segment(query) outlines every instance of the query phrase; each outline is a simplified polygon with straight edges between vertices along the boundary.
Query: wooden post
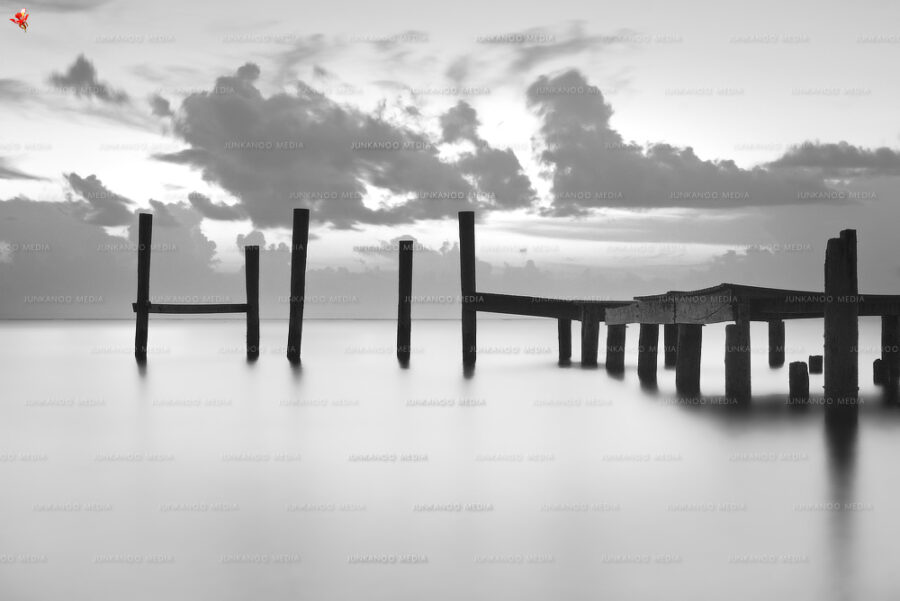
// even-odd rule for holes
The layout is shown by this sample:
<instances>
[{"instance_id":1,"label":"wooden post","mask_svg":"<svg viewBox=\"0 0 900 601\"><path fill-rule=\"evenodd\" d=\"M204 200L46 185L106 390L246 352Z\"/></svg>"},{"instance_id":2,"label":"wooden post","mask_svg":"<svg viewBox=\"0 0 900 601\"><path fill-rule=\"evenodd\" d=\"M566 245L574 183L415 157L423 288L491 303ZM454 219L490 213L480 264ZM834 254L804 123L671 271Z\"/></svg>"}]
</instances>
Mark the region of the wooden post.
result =
<instances>
[{"instance_id":1,"label":"wooden post","mask_svg":"<svg viewBox=\"0 0 900 601\"><path fill-rule=\"evenodd\" d=\"M571 333L571 319L558 319L559 361L560 364L568 364L571 359L572 338Z\"/></svg>"},{"instance_id":2,"label":"wooden post","mask_svg":"<svg viewBox=\"0 0 900 601\"><path fill-rule=\"evenodd\" d=\"M596 366L598 362L599 330L599 317L593 307L586 305L582 307L581 332L581 366Z\"/></svg>"},{"instance_id":3,"label":"wooden post","mask_svg":"<svg viewBox=\"0 0 900 601\"><path fill-rule=\"evenodd\" d=\"M639 332L638 367L637 369L639 381L651 383L657 381L657 365L659 334L659 324L641 323Z\"/></svg>"},{"instance_id":4,"label":"wooden post","mask_svg":"<svg viewBox=\"0 0 900 601\"><path fill-rule=\"evenodd\" d=\"M474 366L476 361L476 331L477 327L476 310L476 266L474 220L474 211L460 211L458 215L459 236L462 319L462 345L463 365L469 367Z\"/></svg>"},{"instance_id":5,"label":"wooden post","mask_svg":"<svg viewBox=\"0 0 900 601\"><path fill-rule=\"evenodd\" d=\"M246 344L247 348L247 358L256 359L259 355L259 342L260 338L259 325L259 246L245 246L245 277L247 304L246 322L247 328Z\"/></svg>"},{"instance_id":6,"label":"wooden post","mask_svg":"<svg viewBox=\"0 0 900 601\"><path fill-rule=\"evenodd\" d=\"M810 355L808 360L809 362L809 374L821 374L823 371L823 355Z\"/></svg>"},{"instance_id":7,"label":"wooden post","mask_svg":"<svg viewBox=\"0 0 900 601\"><path fill-rule=\"evenodd\" d=\"M696 324L678 324L677 354L676 361L676 388L679 392L689 394L698 394L700 390L701 356L702 342L702 325Z\"/></svg>"},{"instance_id":8,"label":"wooden post","mask_svg":"<svg viewBox=\"0 0 900 601\"><path fill-rule=\"evenodd\" d=\"M824 368L826 416L826 421L844 423L855 422L858 414L858 291L857 268L857 242L855 230L843 230L838 238L830 239L827 245L825 267L825 341Z\"/></svg>"},{"instance_id":9,"label":"wooden post","mask_svg":"<svg viewBox=\"0 0 900 601\"><path fill-rule=\"evenodd\" d=\"M678 337L677 328L677 324L664 324L664 367L675 367L677 359L677 341Z\"/></svg>"},{"instance_id":10,"label":"wooden post","mask_svg":"<svg viewBox=\"0 0 900 601\"><path fill-rule=\"evenodd\" d=\"M399 275L398 298L397 347L397 357L400 362L405 363L409 361L411 352L410 348L411 340L411 301L413 257L413 240L402 240L399 244Z\"/></svg>"},{"instance_id":11,"label":"wooden post","mask_svg":"<svg viewBox=\"0 0 900 601\"><path fill-rule=\"evenodd\" d=\"M900 316L896 315L886 315L882 317L881 350L881 358L884 364L885 374L885 383L894 384L900 381Z\"/></svg>"},{"instance_id":12,"label":"wooden post","mask_svg":"<svg viewBox=\"0 0 900 601\"><path fill-rule=\"evenodd\" d=\"M606 356L605 367L608 372L615 373L620 373L624 371L624 361L626 338L626 324L607 325L607 333Z\"/></svg>"},{"instance_id":13,"label":"wooden post","mask_svg":"<svg viewBox=\"0 0 900 601\"><path fill-rule=\"evenodd\" d=\"M148 307L150 303L149 288L152 230L152 214L142 213L139 216L138 248L137 283L135 347L135 358L140 361L146 360L149 319Z\"/></svg>"},{"instance_id":14,"label":"wooden post","mask_svg":"<svg viewBox=\"0 0 900 601\"><path fill-rule=\"evenodd\" d=\"M785 361L785 325L783 320L774 320L768 322L768 345L769 367L780 367L784 365Z\"/></svg>"},{"instance_id":15,"label":"wooden post","mask_svg":"<svg viewBox=\"0 0 900 601\"><path fill-rule=\"evenodd\" d=\"M287 359L293 363L300 362L305 291L305 284L309 223L309 209L295 208L293 212L293 223L291 257L290 297L289 302L289 327L287 347Z\"/></svg>"},{"instance_id":16,"label":"wooden post","mask_svg":"<svg viewBox=\"0 0 900 601\"><path fill-rule=\"evenodd\" d=\"M873 383L877 385L885 384L888 380L886 372L886 366L883 359L879 358L874 360L873 365Z\"/></svg>"},{"instance_id":17,"label":"wooden post","mask_svg":"<svg viewBox=\"0 0 900 601\"><path fill-rule=\"evenodd\" d=\"M789 365L789 374L790 404L806 404L809 400L809 376L806 362L791 362Z\"/></svg>"},{"instance_id":18,"label":"wooden post","mask_svg":"<svg viewBox=\"0 0 900 601\"><path fill-rule=\"evenodd\" d=\"M726 325L725 361L726 397L741 402L746 402L750 400L752 392L751 373L751 356L750 323L746 320L738 320L737 323Z\"/></svg>"}]
</instances>

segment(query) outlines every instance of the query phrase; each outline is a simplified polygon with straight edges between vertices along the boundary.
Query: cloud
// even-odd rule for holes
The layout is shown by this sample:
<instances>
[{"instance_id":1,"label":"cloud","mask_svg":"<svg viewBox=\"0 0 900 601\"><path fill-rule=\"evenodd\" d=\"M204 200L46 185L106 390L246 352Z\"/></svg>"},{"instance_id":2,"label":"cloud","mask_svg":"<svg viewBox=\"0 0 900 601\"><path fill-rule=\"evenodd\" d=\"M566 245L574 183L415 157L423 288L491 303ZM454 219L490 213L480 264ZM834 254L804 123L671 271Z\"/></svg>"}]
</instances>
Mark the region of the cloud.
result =
<instances>
[{"instance_id":1,"label":"cloud","mask_svg":"<svg viewBox=\"0 0 900 601\"><path fill-rule=\"evenodd\" d=\"M557 35L551 31L543 28L533 28L520 33L514 34L515 38L521 38L526 42L513 45L513 58L509 67L510 71L521 73L528 72L538 65L549 61L573 56L585 52L594 51L613 44L626 43L628 39L634 36L635 32L628 30L620 30L611 35L592 35L585 32L583 23L575 21L564 35ZM527 40L534 40L531 44Z\"/></svg>"},{"instance_id":2,"label":"cloud","mask_svg":"<svg viewBox=\"0 0 900 601\"><path fill-rule=\"evenodd\" d=\"M34 180L32 181L44 181L46 178L41 177L29 174L10 166L4 158L0 157L0 180L5 179Z\"/></svg>"},{"instance_id":3,"label":"cloud","mask_svg":"<svg viewBox=\"0 0 900 601\"><path fill-rule=\"evenodd\" d=\"M152 210L151 212L154 216L154 224L163 227L174 227L178 225L178 223L167 204L153 199L148 199Z\"/></svg>"},{"instance_id":4,"label":"cloud","mask_svg":"<svg viewBox=\"0 0 900 601\"><path fill-rule=\"evenodd\" d=\"M188 194L188 199L191 205L202 215L210 219L228 221L245 219L246 215L240 207L227 205L222 203L215 203L205 195L195 192Z\"/></svg>"},{"instance_id":5,"label":"cloud","mask_svg":"<svg viewBox=\"0 0 900 601\"><path fill-rule=\"evenodd\" d=\"M131 224L135 219L130 205L135 204L131 200L115 193L106 188L98 178L93 174L84 179L74 172L63 176L74 191L84 202L73 205L76 214L87 223L104 226L118 226Z\"/></svg>"},{"instance_id":6,"label":"cloud","mask_svg":"<svg viewBox=\"0 0 900 601\"><path fill-rule=\"evenodd\" d=\"M645 147L626 141L609 123L614 110L578 70L569 70L555 76L540 76L527 90L528 103L541 119L539 135L544 147L539 160L553 175L553 198L548 213L555 215L581 215L593 208L616 207L639 209L667 207L724 208L831 202L827 197L828 188L819 178L758 168L747 170L739 168L731 160L711 161L699 159L690 147L679 148L666 144L650 144Z\"/></svg>"},{"instance_id":7,"label":"cloud","mask_svg":"<svg viewBox=\"0 0 900 601\"><path fill-rule=\"evenodd\" d=\"M887 147L868 149L852 145L844 141L837 143L806 142L792 147L780 158L768 164L769 168L780 168L809 170L819 173L825 177L849 177L896 176L900 175L900 153Z\"/></svg>"},{"instance_id":8,"label":"cloud","mask_svg":"<svg viewBox=\"0 0 900 601\"><path fill-rule=\"evenodd\" d=\"M149 103L151 107L153 115L161 117L168 117L174 115L169 101L161 96L156 94L150 97Z\"/></svg>"},{"instance_id":9,"label":"cloud","mask_svg":"<svg viewBox=\"0 0 900 601\"><path fill-rule=\"evenodd\" d=\"M28 2L29 12L33 12L37 13L44 12L59 12L63 13L78 12L85 12L93 10L108 3L110 0L36 0Z\"/></svg>"},{"instance_id":10,"label":"cloud","mask_svg":"<svg viewBox=\"0 0 900 601\"><path fill-rule=\"evenodd\" d=\"M113 90L109 85L98 80L96 70L93 64L82 54L77 57L75 61L64 74L56 73L51 74L49 82L58 88L72 91L77 97L96 98L104 102L114 104L124 104L130 101L126 92Z\"/></svg>"},{"instance_id":11,"label":"cloud","mask_svg":"<svg viewBox=\"0 0 900 601\"><path fill-rule=\"evenodd\" d=\"M196 93L184 99L173 129L191 147L178 153L156 155L158 159L201 169L204 178L221 186L236 198L256 227L290 226L291 209L301 204L313 209L314 217L345 229L361 223L389 224L453 216L460 210L479 208L491 209L491 203L479 204L473 201L475 190L457 167L441 160L433 140L424 134L364 112L335 103L322 94L303 87L297 95L280 93L266 98L253 84L260 74L258 66L247 63L235 75L216 79L215 89L230 90L228 94ZM388 197L375 208L363 203L372 187Z\"/></svg>"}]
</instances>

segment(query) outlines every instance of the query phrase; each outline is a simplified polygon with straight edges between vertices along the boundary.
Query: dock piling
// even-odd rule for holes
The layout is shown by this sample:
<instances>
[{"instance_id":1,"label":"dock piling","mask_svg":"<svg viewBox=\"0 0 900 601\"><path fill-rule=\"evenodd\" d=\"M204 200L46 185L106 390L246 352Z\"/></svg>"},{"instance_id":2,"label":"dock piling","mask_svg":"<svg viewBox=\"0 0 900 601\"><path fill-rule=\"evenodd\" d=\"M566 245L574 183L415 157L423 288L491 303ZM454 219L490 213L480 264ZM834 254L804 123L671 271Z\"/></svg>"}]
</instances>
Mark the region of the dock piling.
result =
<instances>
[{"instance_id":1,"label":"dock piling","mask_svg":"<svg viewBox=\"0 0 900 601\"><path fill-rule=\"evenodd\" d=\"M287 348L287 359L293 363L299 362L301 355L302 331L305 294L305 282L310 209L294 208L293 213L293 220L291 258L291 264L288 337Z\"/></svg>"},{"instance_id":2,"label":"dock piling","mask_svg":"<svg viewBox=\"0 0 900 601\"><path fill-rule=\"evenodd\" d=\"M885 383L894 385L900 380L900 316L896 315L884 315L882 319L881 346L881 358L884 364Z\"/></svg>"},{"instance_id":3,"label":"dock piling","mask_svg":"<svg viewBox=\"0 0 900 601\"><path fill-rule=\"evenodd\" d=\"M810 355L808 359L809 363L809 374L821 374L823 371L823 364L824 364L822 355Z\"/></svg>"},{"instance_id":4,"label":"dock piling","mask_svg":"<svg viewBox=\"0 0 900 601\"><path fill-rule=\"evenodd\" d=\"M593 307L586 305L582 307L581 330L581 366L592 367L598 365L599 329L599 319Z\"/></svg>"},{"instance_id":5,"label":"dock piling","mask_svg":"<svg viewBox=\"0 0 900 601\"><path fill-rule=\"evenodd\" d=\"M413 240L401 240L399 244L399 270L398 303L397 340L397 358L402 363L408 363L410 358L411 332L411 301L413 257Z\"/></svg>"},{"instance_id":6,"label":"dock piling","mask_svg":"<svg viewBox=\"0 0 900 601\"><path fill-rule=\"evenodd\" d=\"M806 362L791 362L789 365L789 396L791 404L806 404L809 400L809 376Z\"/></svg>"},{"instance_id":7,"label":"dock piling","mask_svg":"<svg viewBox=\"0 0 900 601\"><path fill-rule=\"evenodd\" d=\"M256 359L259 355L260 326L259 321L259 246L244 246L245 256L245 279L247 308L246 313L246 347L248 359Z\"/></svg>"},{"instance_id":8,"label":"dock piling","mask_svg":"<svg viewBox=\"0 0 900 601\"><path fill-rule=\"evenodd\" d=\"M460 249L460 274L461 288L462 346L463 364L467 367L474 366L476 361L476 330L477 326L476 299L476 265L475 248L474 211L460 211L458 215Z\"/></svg>"},{"instance_id":9,"label":"dock piling","mask_svg":"<svg viewBox=\"0 0 900 601\"><path fill-rule=\"evenodd\" d=\"M649 383L656 382L657 378L657 366L659 334L659 324L641 323L639 331L638 368L637 367L639 381Z\"/></svg>"},{"instance_id":10,"label":"dock piling","mask_svg":"<svg viewBox=\"0 0 900 601\"><path fill-rule=\"evenodd\" d=\"M700 390L701 357L702 339L702 325L679 323L678 328L676 368L676 388L680 393L691 394L699 394Z\"/></svg>"},{"instance_id":11,"label":"dock piling","mask_svg":"<svg viewBox=\"0 0 900 601\"><path fill-rule=\"evenodd\" d=\"M664 367L668 368L676 366L677 356L677 340L678 336L677 331L677 324L664 324Z\"/></svg>"},{"instance_id":12,"label":"dock piling","mask_svg":"<svg viewBox=\"0 0 900 601\"><path fill-rule=\"evenodd\" d=\"M558 329L559 353L559 363L563 365L569 364L571 359L572 337L571 319L557 319Z\"/></svg>"},{"instance_id":13,"label":"dock piling","mask_svg":"<svg viewBox=\"0 0 900 601\"><path fill-rule=\"evenodd\" d=\"M137 294L135 311L136 315L135 358L140 361L146 360L149 320L149 288L152 230L152 214L142 213L139 216L138 247L137 284Z\"/></svg>"},{"instance_id":14,"label":"dock piling","mask_svg":"<svg viewBox=\"0 0 900 601\"><path fill-rule=\"evenodd\" d=\"M620 373L624 371L624 361L626 337L626 325L607 325L607 338L605 367L608 372L613 373Z\"/></svg>"},{"instance_id":15,"label":"dock piling","mask_svg":"<svg viewBox=\"0 0 900 601\"><path fill-rule=\"evenodd\" d=\"M768 322L768 340L769 346L768 350L769 364L770 367L780 367L784 365L785 361L785 324L783 320L773 320Z\"/></svg>"},{"instance_id":16,"label":"dock piling","mask_svg":"<svg viewBox=\"0 0 900 601\"><path fill-rule=\"evenodd\" d=\"M825 340L824 367L826 418L829 422L851 423L856 421L858 412L858 316L857 243L855 230L843 230L838 238L831 238L827 243L825 269Z\"/></svg>"},{"instance_id":17,"label":"dock piling","mask_svg":"<svg viewBox=\"0 0 900 601\"><path fill-rule=\"evenodd\" d=\"M752 391L751 376L751 357L750 324L748 320L738 320L737 323L726 325L725 358L725 369L726 397L743 403L750 400Z\"/></svg>"}]
</instances>

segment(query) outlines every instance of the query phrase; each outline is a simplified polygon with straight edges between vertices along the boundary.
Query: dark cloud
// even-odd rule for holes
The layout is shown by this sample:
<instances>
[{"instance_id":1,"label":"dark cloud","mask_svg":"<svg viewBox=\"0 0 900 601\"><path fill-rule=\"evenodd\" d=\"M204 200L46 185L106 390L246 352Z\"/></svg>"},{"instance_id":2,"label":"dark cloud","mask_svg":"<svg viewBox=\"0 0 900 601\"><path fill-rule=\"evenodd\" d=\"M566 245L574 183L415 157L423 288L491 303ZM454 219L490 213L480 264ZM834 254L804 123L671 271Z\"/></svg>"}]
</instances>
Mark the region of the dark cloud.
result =
<instances>
[{"instance_id":1,"label":"dark cloud","mask_svg":"<svg viewBox=\"0 0 900 601\"><path fill-rule=\"evenodd\" d=\"M527 72L542 63L579 54L583 52L594 51L613 44L625 43L636 34L630 30L620 30L611 35L588 34L584 29L583 23L577 22L572 24L568 32L562 35L557 35L553 31L542 28L536 28L527 30L514 35L526 41L511 46L513 51L513 58L510 64L510 70L514 72ZM534 40L531 44L526 40Z\"/></svg>"},{"instance_id":2,"label":"dark cloud","mask_svg":"<svg viewBox=\"0 0 900 601\"><path fill-rule=\"evenodd\" d=\"M93 10L108 3L110 0L36 0L28 2L29 13L33 12L37 13L44 12L59 12L63 13L76 12L84 12Z\"/></svg>"},{"instance_id":3,"label":"dark cloud","mask_svg":"<svg viewBox=\"0 0 900 601\"><path fill-rule=\"evenodd\" d=\"M227 221L244 219L247 217L244 211L238 206L232 206L220 203L215 203L205 195L195 192L188 194L188 199L191 205L202 215L210 219Z\"/></svg>"},{"instance_id":4,"label":"dark cloud","mask_svg":"<svg viewBox=\"0 0 900 601\"><path fill-rule=\"evenodd\" d=\"M4 158L0 157L0 179L11 179L28 180L43 181L45 178L29 174L10 166Z\"/></svg>"},{"instance_id":5,"label":"dark cloud","mask_svg":"<svg viewBox=\"0 0 900 601\"><path fill-rule=\"evenodd\" d=\"M170 102L166 99L159 95L152 95L149 101L153 114L160 117L168 117L174 115L174 113L171 108Z\"/></svg>"},{"instance_id":6,"label":"dark cloud","mask_svg":"<svg viewBox=\"0 0 900 601\"><path fill-rule=\"evenodd\" d=\"M113 90L109 85L98 80L95 66L83 55L79 55L73 63L64 74L52 73L49 79L50 83L58 88L72 91L77 97L96 98L107 103L122 104L129 102L128 95L122 91Z\"/></svg>"},{"instance_id":7,"label":"dark cloud","mask_svg":"<svg viewBox=\"0 0 900 601\"><path fill-rule=\"evenodd\" d=\"M178 225L178 222L170 210L168 204L152 199L148 199L152 210L151 212L154 216L154 224L161 227L174 227Z\"/></svg>"},{"instance_id":8,"label":"dark cloud","mask_svg":"<svg viewBox=\"0 0 900 601\"><path fill-rule=\"evenodd\" d=\"M81 203L73 203L73 209L77 215L87 223L103 226L118 226L131 224L134 219L133 211L130 205L135 204L131 200L115 193L106 188L98 178L93 174L84 179L75 173L63 174L73 191L85 202Z\"/></svg>"},{"instance_id":9,"label":"dark cloud","mask_svg":"<svg viewBox=\"0 0 900 601\"><path fill-rule=\"evenodd\" d=\"M772 168L780 168L810 170L819 173L825 177L849 177L896 176L900 175L900 153L887 147L868 149L852 145L844 141L837 143L808 142L792 147L780 158L767 165Z\"/></svg>"},{"instance_id":10,"label":"dark cloud","mask_svg":"<svg viewBox=\"0 0 900 601\"><path fill-rule=\"evenodd\" d=\"M456 142L460 140L466 140L477 144L478 138L477 129L479 124L476 111L472 106L463 101L459 101L455 106L450 109L440 117L440 124L442 131L443 141L450 143Z\"/></svg>"},{"instance_id":11,"label":"dark cloud","mask_svg":"<svg viewBox=\"0 0 900 601\"><path fill-rule=\"evenodd\" d=\"M309 206L317 219L345 228L361 223L398 223L451 216L460 210L476 208L474 189L456 166L442 162L430 137L370 114L336 104L325 96L304 88L297 95L278 94L265 98L254 85L260 69L247 63L234 76L218 78L215 89L234 90L230 94L200 93L189 96L183 102L173 130L190 145L190 149L156 158L201 169L205 179L218 184L240 201L240 205L258 228L290 224L291 207ZM364 204L368 184L386 191L397 201L391 206L369 207Z\"/></svg>"},{"instance_id":12,"label":"dark cloud","mask_svg":"<svg viewBox=\"0 0 900 601\"><path fill-rule=\"evenodd\" d=\"M0 80L0 101L8 101L19 102L34 94L34 90L23 81L15 79L4 78Z\"/></svg>"},{"instance_id":13,"label":"dark cloud","mask_svg":"<svg viewBox=\"0 0 900 601\"><path fill-rule=\"evenodd\" d=\"M746 170L737 167L732 160L709 161L698 158L691 148L679 148L666 144L651 144L645 147L626 141L610 124L612 109L598 89L590 84L579 71L571 70L552 77L542 76L529 87L527 93L528 104L541 118L540 137L545 147L539 159L553 173L553 198L549 213L557 215L578 215L597 207L647 208L668 207L723 208L829 202L828 189L820 179L801 174L778 172L762 168Z\"/></svg>"}]
</instances>

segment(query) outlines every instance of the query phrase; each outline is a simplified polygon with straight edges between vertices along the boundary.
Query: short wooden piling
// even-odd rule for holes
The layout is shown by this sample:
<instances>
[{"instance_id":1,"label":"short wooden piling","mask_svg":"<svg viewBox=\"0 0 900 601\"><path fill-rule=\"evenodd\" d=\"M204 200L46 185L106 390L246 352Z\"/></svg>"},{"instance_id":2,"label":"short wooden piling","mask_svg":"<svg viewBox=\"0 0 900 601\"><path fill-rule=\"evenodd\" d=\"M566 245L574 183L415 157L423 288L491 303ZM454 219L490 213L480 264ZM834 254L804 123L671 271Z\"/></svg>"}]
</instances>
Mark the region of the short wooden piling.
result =
<instances>
[{"instance_id":1,"label":"short wooden piling","mask_svg":"<svg viewBox=\"0 0 900 601\"><path fill-rule=\"evenodd\" d=\"M873 365L873 383L877 385L881 385L887 383L886 370L886 366L883 359L879 358L874 360Z\"/></svg>"},{"instance_id":2,"label":"short wooden piling","mask_svg":"<svg viewBox=\"0 0 900 601\"><path fill-rule=\"evenodd\" d=\"M885 374L885 383L896 384L900 379L900 316L896 315L884 315L882 319L881 346L881 358L884 364Z\"/></svg>"},{"instance_id":3,"label":"short wooden piling","mask_svg":"<svg viewBox=\"0 0 900 601\"><path fill-rule=\"evenodd\" d=\"M152 230L152 214L142 213L139 216L138 246L137 285L137 294L135 310L136 316L135 349L135 358L140 361L146 360L147 349L149 318L149 288Z\"/></svg>"},{"instance_id":4,"label":"short wooden piling","mask_svg":"<svg viewBox=\"0 0 900 601\"><path fill-rule=\"evenodd\" d=\"M806 362L791 362L789 365L789 396L791 404L806 404L809 400L809 376Z\"/></svg>"},{"instance_id":5,"label":"short wooden piling","mask_svg":"<svg viewBox=\"0 0 900 601\"><path fill-rule=\"evenodd\" d=\"M673 367L676 365L678 332L677 331L677 324L664 324L664 367Z\"/></svg>"},{"instance_id":6,"label":"short wooden piling","mask_svg":"<svg viewBox=\"0 0 900 601\"><path fill-rule=\"evenodd\" d=\"M831 238L827 243L825 269L825 306L824 310L825 334L824 372L826 419L831 422L847 423L856 421L858 413L858 311L857 242L855 230L843 230L838 238Z\"/></svg>"},{"instance_id":7,"label":"short wooden piling","mask_svg":"<svg viewBox=\"0 0 900 601\"><path fill-rule=\"evenodd\" d=\"M810 355L808 359L809 363L809 374L821 374L823 371L823 364L824 364L822 355Z\"/></svg>"},{"instance_id":8,"label":"short wooden piling","mask_svg":"<svg viewBox=\"0 0 900 601\"><path fill-rule=\"evenodd\" d=\"M607 325L607 332L606 357L605 367L608 372L615 373L620 373L624 371L624 361L626 338L626 325L623 324L619 325Z\"/></svg>"},{"instance_id":9,"label":"short wooden piling","mask_svg":"<svg viewBox=\"0 0 900 601\"><path fill-rule=\"evenodd\" d=\"M299 362L301 355L302 333L305 292L305 282L309 225L309 209L298 208L293 210L293 222L291 256L291 264L288 337L287 346L287 359L293 363Z\"/></svg>"},{"instance_id":10,"label":"short wooden piling","mask_svg":"<svg viewBox=\"0 0 900 601\"><path fill-rule=\"evenodd\" d=\"M462 345L463 365L469 367L474 366L476 361L476 329L477 325L476 310L476 268L474 223L475 215L473 211L460 211L458 215L460 260L462 337Z\"/></svg>"},{"instance_id":11,"label":"short wooden piling","mask_svg":"<svg viewBox=\"0 0 900 601\"><path fill-rule=\"evenodd\" d=\"M558 327L559 355L559 364L568 364L571 359L572 340L571 327L571 319L557 319Z\"/></svg>"},{"instance_id":12,"label":"short wooden piling","mask_svg":"<svg viewBox=\"0 0 900 601\"><path fill-rule=\"evenodd\" d=\"M400 362L406 363L410 360L411 330L411 303L413 256L413 240L402 240L399 244L399 274L398 297L397 346L397 357Z\"/></svg>"},{"instance_id":13,"label":"short wooden piling","mask_svg":"<svg viewBox=\"0 0 900 601\"><path fill-rule=\"evenodd\" d=\"M768 322L768 359L770 367L780 367L784 365L785 361L785 324L783 320L773 320Z\"/></svg>"},{"instance_id":14,"label":"short wooden piling","mask_svg":"<svg viewBox=\"0 0 900 601\"><path fill-rule=\"evenodd\" d=\"M726 392L726 397L741 402L746 402L750 400L752 391L751 376L751 356L750 323L745 320L740 320L735 323L726 326L725 372Z\"/></svg>"},{"instance_id":15,"label":"short wooden piling","mask_svg":"<svg viewBox=\"0 0 900 601\"><path fill-rule=\"evenodd\" d=\"M246 334L247 358L254 359L259 356L259 343L260 339L259 322L259 246L245 246L245 279L247 303L246 322Z\"/></svg>"},{"instance_id":16,"label":"short wooden piling","mask_svg":"<svg viewBox=\"0 0 900 601\"><path fill-rule=\"evenodd\" d=\"M659 334L659 324L641 323L639 332L638 367L637 369L639 381L649 383L656 382L657 378L657 365Z\"/></svg>"},{"instance_id":17,"label":"short wooden piling","mask_svg":"<svg viewBox=\"0 0 900 601\"><path fill-rule=\"evenodd\" d=\"M698 394L700 390L701 356L702 342L702 325L696 324L678 324L677 352L676 363L676 388L680 393L691 394Z\"/></svg>"},{"instance_id":18,"label":"short wooden piling","mask_svg":"<svg viewBox=\"0 0 900 601\"><path fill-rule=\"evenodd\" d=\"M582 306L581 333L581 365L591 367L598 365L599 329L599 316L594 308L590 306Z\"/></svg>"}]
</instances>

